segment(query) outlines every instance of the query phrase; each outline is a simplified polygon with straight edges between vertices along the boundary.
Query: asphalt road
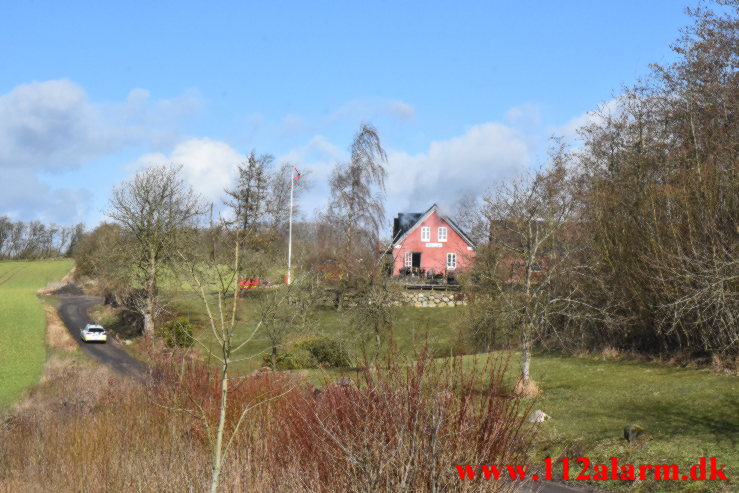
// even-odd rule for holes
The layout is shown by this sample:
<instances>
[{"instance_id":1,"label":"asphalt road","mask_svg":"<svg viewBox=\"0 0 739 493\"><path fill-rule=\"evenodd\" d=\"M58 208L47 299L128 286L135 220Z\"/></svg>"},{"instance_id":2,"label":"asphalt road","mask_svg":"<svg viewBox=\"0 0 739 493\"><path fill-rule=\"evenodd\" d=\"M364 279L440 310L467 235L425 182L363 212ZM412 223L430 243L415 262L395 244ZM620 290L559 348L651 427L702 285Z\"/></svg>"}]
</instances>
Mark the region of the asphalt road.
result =
<instances>
[{"instance_id":1,"label":"asphalt road","mask_svg":"<svg viewBox=\"0 0 739 493\"><path fill-rule=\"evenodd\" d=\"M144 380L148 373L146 366L141 362L128 354L120 344L111 337L104 343L85 343L80 338L80 330L88 323L93 322L87 313L87 309L102 302L101 298L83 295L79 296L56 295L60 302L59 312L62 319L74 340L76 340L84 352L121 375Z\"/></svg>"}]
</instances>

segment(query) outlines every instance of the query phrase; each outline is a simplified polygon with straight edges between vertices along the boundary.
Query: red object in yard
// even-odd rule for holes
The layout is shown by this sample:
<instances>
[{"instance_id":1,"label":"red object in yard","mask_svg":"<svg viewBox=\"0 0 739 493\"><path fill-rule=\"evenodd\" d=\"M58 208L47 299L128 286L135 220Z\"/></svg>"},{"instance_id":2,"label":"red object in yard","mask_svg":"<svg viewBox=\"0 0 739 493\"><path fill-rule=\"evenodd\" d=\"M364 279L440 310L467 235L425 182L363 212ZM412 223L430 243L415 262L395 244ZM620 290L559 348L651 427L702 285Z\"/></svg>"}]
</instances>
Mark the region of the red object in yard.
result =
<instances>
[{"instance_id":1,"label":"red object in yard","mask_svg":"<svg viewBox=\"0 0 739 493\"><path fill-rule=\"evenodd\" d=\"M258 287L260 284L260 278L256 277L252 278L248 278L240 280L239 284L242 289L252 289Z\"/></svg>"}]
</instances>

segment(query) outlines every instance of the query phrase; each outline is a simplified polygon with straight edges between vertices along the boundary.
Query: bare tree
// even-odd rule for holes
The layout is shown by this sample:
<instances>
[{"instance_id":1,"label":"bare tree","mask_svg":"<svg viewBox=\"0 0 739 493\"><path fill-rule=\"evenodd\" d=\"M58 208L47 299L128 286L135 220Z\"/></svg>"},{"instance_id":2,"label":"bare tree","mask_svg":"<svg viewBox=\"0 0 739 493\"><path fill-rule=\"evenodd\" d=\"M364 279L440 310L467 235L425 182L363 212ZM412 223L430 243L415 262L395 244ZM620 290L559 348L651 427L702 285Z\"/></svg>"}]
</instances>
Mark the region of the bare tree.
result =
<instances>
[{"instance_id":1,"label":"bare tree","mask_svg":"<svg viewBox=\"0 0 739 493\"><path fill-rule=\"evenodd\" d=\"M362 124L351 145L351 158L348 163L338 164L334 170L330 181L331 197L327 212L320 217L319 234L319 248L322 261L331 272L327 274L332 280L330 289L334 292L336 308L341 308L347 291L360 288L362 276L374 270L379 247L379 232L384 219L384 188L386 156L375 128L368 124Z\"/></svg>"},{"instance_id":2,"label":"bare tree","mask_svg":"<svg viewBox=\"0 0 739 493\"><path fill-rule=\"evenodd\" d=\"M162 265L172 259L172 255L185 232L203 212L199 199L190 186L186 184L181 176L181 166L151 166L139 172L132 178L114 189L107 214L121 225L125 232L131 236L132 257L144 289L145 295L141 308L144 321L144 333L149 336L153 335L158 290L157 284Z\"/></svg>"},{"instance_id":3,"label":"bare tree","mask_svg":"<svg viewBox=\"0 0 739 493\"><path fill-rule=\"evenodd\" d=\"M0 258L4 257L9 256L9 249L10 243L9 241L13 224L9 217L5 216L0 216Z\"/></svg>"},{"instance_id":4,"label":"bare tree","mask_svg":"<svg viewBox=\"0 0 739 493\"><path fill-rule=\"evenodd\" d=\"M74 233L74 227L61 226L53 223L43 223L39 221L31 221L27 223L20 221L13 222L6 216L1 216L0 221L0 258L23 259L34 259L53 258L68 255L69 245Z\"/></svg>"},{"instance_id":5,"label":"bare tree","mask_svg":"<svg viewBox=\"0 0 739 493\"><path fill-rule=\"evenodd\" d=\"M278 363L279 353L291 336L308 333L314 329L313 320L313 309L315 305L315 292L312 288L315 280L309 276L300 276L288 285L262 293L258 305L260 320L262 325L260 333L269 341L270 358L270 365L272 369L278 369Z\"/></svg>"},{"instance_id":6,"label":"bare tree","mask_svg":"<svg viewBox=\"0 0 739 493\"><path fill-rule=\"evenodd\" d=\"M93 230L81 236L74 249L75 269L76 278L89 277L97 279L102 292L106 294L111 293L115 294L117 303L122 304L124 295L132 286L135 277L131 275L130 265L135 260L128 257L133 249L128 247L130 239L124 232L119 224L103 223Z\"/></svg>"},{"instance_id":7,"label":"bare tree","mask_svg":"<svg viewBox=\"0 0 739 493\"><path fill-rule=\"evenodd\" d=\"M329 205L329 217L334 226L339 228L345 251L350 255L356 254L357 250L375 249L378 240L380 228L384 220L384 189L386 153L383 149L376 129L371 125L363 123L355 136L351 146L351 158L349 163L337 165L331 178L331 201Z\"/></svg>"},{"instance_id":8,"label":"bare tree","mask_svg":"<svg viewBox=\"0 0 739 493\"><path fill-rule=\"evenodd\" d=\"M190 401L194 408L179 409L203 420L212 453L210 493L218 492L224 464L233 442L250 410L279 397L284 394L261 396L256 403L248 404L236 412L236 421L227 429L227 415L230 411L229 392L232 364L240 359L254 356L240 356L244 350L267 321L277 313L280 306L287 303L289 293L275 296L271 302L263 305L259 320L251 324L239 319L239 308L244 299L239 294L239 270L242 263L242 230L222 220L219 224L210 224L213 247L208 255L200 256L187 249L177 250L181 265L185 270L206 311L208 326L214 345L197 338L193 338L209 358L214 358L219 365L218 380L219 389L218 414L216 422L212 423L204 407L195 400Z\"/></svg>"},{"instance_id":9,"label":"bare tree","mask_svg":"<svg viewBox=\"0 0 739 493\"><path fill-rule=\"evenodd\" d=\"M388 284L388 277L380 264L373 270L363 270L364 278L362 284L354 301L354 305L350 310L350 326L356 332L365 354L369 358L368 365L374 366L381 354L383 346L392 336L394 318L393 309L393 302L397 295L390 290ZM371 352L367 351L369 345L374 346Z\"/></svg>"},{"instance_id":10,"label":"bare tree","mask_svg":"<svg viewBox=\"0 0 739 493\"><path fill-rule=\"evenodd\" d=\"M487 283L496 296L504 296L512 316L517 322L522 355L521 377L524 385L529 386L532 342L544 323L547 305L550 300L548 292L553 280L560 272L566 252L560 247L561 234L574 209L570 174L566 166L567 154L562 144L558 141L550 154L550 162L547 168L530 176L499 187L495 192L484 197L482 212L487 222L489 230L489 243L486 247L491 261L487 263L489 277Z\"/></svg>"},{"instance_id":11,"label":"bare tree","mask_svg":"<svg viewBox=\"0 0 739 493\"><path fill-rule=\"evenodd\" d=\"M300 179L294 179L296 168L290 162L281 164L278 168L272 170L269 177L268 193L266 207L267 212L266 223L268 228L281 234L287 234L290 198L291 183L293 187L293 222L300 213L299 198L310 186L309 179L310 171L300 169Z\"/></svg>"}]
</instances>

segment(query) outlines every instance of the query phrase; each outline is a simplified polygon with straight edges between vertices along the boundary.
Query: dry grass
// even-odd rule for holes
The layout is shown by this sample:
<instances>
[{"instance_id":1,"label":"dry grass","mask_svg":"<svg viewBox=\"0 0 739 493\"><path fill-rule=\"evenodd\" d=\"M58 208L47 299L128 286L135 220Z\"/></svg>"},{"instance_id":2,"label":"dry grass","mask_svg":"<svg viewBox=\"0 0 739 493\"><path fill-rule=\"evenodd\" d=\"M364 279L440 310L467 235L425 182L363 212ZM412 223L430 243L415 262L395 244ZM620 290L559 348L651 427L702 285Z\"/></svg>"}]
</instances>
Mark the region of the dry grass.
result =
<instances>
[{"instance_id":1,"label":"dry grass","mask_svg":"<svg viewBox=\"0 0 739 493\"><path fill-rule=\"evenodd\" d=\"M610 346L606 346L602 351L601 353L602 359L607 360L618 359L621 355L620 351L617 349Z\"/></svg>"},{"instance_id":2,"label":"dry grass","mask_svg":"<svg viewBox=\"0 0 739 493\"><path fill-rule=\"evenodd\" d=\"M46 304L44 306L46 317L46 342L49 347L67 352L74 352L78 347L76 343L72 338L68 330L59 316L57 309L50 305Z\"/></svg>"},{"instance_id":3,"label":"dry grass","mask_svg":"<svg viewBox=\"0 0 739 493\"><path fill-rule=\"evenodd\" d=\"M532 398L538 396L540 392L540 390L536 382L531 379L527 381L519 380L516 384L514 388L514 393L520 398Z\"/></svg>"},{"instance_id":4,"label":"dry grass","mask_svg":"<svg viewBox=\"0 0 739 493\"><path fill-rule=\"evenodd\" d=\"M38 294L47 296L52 294L55 291L69 284L74 282L75 267L72 267L70 271L59 280L58 281L48 282L44 287L37 291Z\"/></svg>"},{"instance_id":5,"label":"dry grass","mask_svg":"<svg viewBox=\"0 0 739 493\"><path fill-rule=\"evenodd\" d=\"M363 374L356 383L328 384L318 391L294 374L268 373L233 381L230 397L234 405L229 414L228 429L232 430L240 408L262 403L251 410L244 427L235 439L222 478L222 491L306 492L411 491L506 491L512 485L490 481L458 481L453 463L515 463L523 460L531 439L531 427L524 421L528 412L503 384L501 365L466 373L458 360L441 366L424 360L416 365ZM205 420L181 410L201 408L209 421L217 414L218 381L210 369L196 361L184 359L182 364L157 364L152 382L145 387L117 377L105 369L58 362L47 369L47 377L23 404L0 422L0 492L39 492L48 490L97 492L118 491L165 492L204 491L208 486L210 458ZM481 371L487 371L487 387L478 385Z\"/></svg>"}]
</instances>

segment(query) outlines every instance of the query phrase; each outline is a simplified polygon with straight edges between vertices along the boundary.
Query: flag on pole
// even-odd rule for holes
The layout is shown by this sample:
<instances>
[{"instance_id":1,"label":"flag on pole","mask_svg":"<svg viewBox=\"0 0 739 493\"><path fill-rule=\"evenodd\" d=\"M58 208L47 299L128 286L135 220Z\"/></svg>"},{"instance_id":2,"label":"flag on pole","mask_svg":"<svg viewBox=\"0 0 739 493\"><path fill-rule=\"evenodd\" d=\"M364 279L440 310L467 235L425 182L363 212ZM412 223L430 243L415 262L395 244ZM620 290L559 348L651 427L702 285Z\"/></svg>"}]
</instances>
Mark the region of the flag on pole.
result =
<instances>
[{"instance_id":1,"label":"flag on pole","mask_svg":"<svg viewBox=\"0 0 739 493\"><path fill-rule=\"evenodd\" d=\"M301 173L298 171L296 167L294 167L295 173L296 173L293 178L293 180L296 180L300 178L301 177Z\"/></svg>"}]
</instances>

